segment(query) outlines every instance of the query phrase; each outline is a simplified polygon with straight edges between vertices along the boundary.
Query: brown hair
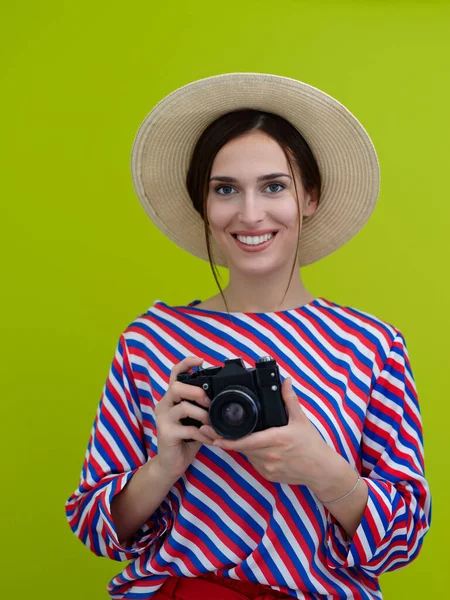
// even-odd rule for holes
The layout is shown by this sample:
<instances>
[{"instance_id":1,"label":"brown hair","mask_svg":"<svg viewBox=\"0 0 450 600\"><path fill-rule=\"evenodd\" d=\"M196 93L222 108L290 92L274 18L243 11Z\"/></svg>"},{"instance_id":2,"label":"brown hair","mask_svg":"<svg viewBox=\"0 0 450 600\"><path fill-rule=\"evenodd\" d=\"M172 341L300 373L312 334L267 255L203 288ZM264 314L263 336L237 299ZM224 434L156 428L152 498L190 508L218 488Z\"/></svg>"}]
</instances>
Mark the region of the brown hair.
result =
<instances>
[{"instance_id":1,"label":"brown hair","mask_svg":"<svg viewBox=\"0 0 450 600\"><path fill-rule=\"evenodd\" d=\"M209 260L212 272L228 312L228 307L218 277L217 267L214 262L211 249L209 225L206 206L212 165L217 154L226 143L239 136L254 130L263 131L277 141L286 156L295 187L299 219L298 228L298 239L297 250L283 301L289 288L297 261L300 236L300 211L297 188L293 171L292 160L299 167L302 184L306 191L316 190L319 198L321 189L321 178L318 166L315 158L305 139L293 125L282 117L275 114L252 109L241 109L224 114L210 124L203 132L197 142L192 155L186 179L187 188L194 206L203 219L205 227L205 235Z\"/></svg>"}]
</instances>

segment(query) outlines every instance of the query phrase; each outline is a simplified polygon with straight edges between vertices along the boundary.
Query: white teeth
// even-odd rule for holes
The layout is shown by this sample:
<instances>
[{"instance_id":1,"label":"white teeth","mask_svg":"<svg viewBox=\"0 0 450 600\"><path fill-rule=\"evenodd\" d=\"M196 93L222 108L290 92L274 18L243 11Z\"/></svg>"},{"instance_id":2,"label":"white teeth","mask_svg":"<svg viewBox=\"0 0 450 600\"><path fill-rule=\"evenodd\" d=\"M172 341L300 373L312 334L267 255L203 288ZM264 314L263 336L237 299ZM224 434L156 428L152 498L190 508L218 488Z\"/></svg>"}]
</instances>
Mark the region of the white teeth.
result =
<instances>
[{"instance_id":1,"label":"white teeth","mask_svg":"<svg viewBox=\"0 0 450 600\"><path fill-rule=\"evenodd\" d=\"M271 234L267 234L260 236L253 237L247 236L243 236L237 235L237 239L241 242L250 245L256 245L260 244L269 240L273 237L274 233L269 233Z\"/></svg>"}]
</instances>

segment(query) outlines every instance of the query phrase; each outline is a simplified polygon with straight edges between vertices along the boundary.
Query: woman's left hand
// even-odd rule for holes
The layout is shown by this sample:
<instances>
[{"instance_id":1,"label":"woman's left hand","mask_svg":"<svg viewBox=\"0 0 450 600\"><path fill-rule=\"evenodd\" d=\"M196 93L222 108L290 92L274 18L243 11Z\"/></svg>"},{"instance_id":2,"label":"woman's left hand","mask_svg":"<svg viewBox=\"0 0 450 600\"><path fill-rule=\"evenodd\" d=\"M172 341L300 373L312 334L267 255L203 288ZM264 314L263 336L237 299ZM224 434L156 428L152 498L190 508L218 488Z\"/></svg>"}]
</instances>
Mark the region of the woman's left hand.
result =
<instances>
[{"instance_id":1,"label":"woman's left hand","mask_svg":"<svg viewBox=\"0 0 450 600\"><path fill-rule=\"evenodd\" d=\"M301 484L314 488L322 482L327 470L333 463L333 458L337 458L336 453L332 447L327 444L302 410L299 400L292 387L291 378L286 378L283 383L281 390L288 416L288 425L280 427L273 427L266 430L257 432L236 440L228 439L219 436L210 425L201 426L200 432L211 439L211 445L228 450L234 450L243 453L259 473L268 481L290 484Z\"/></svg>"}]
</instances>

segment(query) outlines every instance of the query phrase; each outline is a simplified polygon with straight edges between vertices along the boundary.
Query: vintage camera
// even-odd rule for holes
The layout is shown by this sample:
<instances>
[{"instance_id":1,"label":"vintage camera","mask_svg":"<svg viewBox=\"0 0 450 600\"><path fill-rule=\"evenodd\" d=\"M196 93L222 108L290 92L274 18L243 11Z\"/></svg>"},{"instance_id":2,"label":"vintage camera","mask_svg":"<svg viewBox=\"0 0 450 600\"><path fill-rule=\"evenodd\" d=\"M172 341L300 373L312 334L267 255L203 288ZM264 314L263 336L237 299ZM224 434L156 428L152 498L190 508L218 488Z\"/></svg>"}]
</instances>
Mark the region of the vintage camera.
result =
<instances>
[{"instance_id":1,"label":"vintage camera","mask_svg":"<svg viewBox=\"0 0 450 600\"><path fill-rule=\"evenodd\" d=\"M281 385L278 367L275 360L269 356L262 356L255 363L255 368L246 369L243 362L242 358L225 359L223 367L200 368L196 371L178 374L177 380L187 384L202 387L211 400L209 411L210 424L219 435L226 438L237 439L254 432L264 430L271 427L287 425L288 419L281 393ZM203 424L197 420L188 417L180 420L185 425L194 425L199 427Z\"/></svg>"}]
</instances>

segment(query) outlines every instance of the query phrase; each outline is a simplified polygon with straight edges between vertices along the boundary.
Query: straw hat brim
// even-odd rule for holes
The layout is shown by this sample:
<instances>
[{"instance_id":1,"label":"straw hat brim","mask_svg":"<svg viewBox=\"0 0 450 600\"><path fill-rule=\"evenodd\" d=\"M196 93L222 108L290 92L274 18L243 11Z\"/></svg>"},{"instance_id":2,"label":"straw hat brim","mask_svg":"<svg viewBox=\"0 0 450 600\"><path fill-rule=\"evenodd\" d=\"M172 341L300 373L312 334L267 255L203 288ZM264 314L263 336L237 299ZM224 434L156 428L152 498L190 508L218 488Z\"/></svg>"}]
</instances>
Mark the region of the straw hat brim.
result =
<instances>
[{"instance_id":1,"label":"straw hat brim","mask_svg":"<svg viewBox=\"0 0 450 600\"><path fill-rule=\"evenodd\" d=\"M210 123L225 113L242 108L251 108L277 114L288 120L305 138L316 158L322 178L322 192L318 210L304 221L300 240L299 257L300 266L312 263L330 254L347 242L362 228L372 213L378 197L380 177L377 155L370 138L362 125L349 110L332 97L317 88L293 79L275 75L255 73L229 73L202 79L179 88L160 101L144 119L135 137L131 158L132 179L138 197L149 217L160 230L182 248L197 257L208 260L203 220L193 206L186 187L186 176L194 147L200 135ZM213 254L216 264L226 266L226 259L211 238Z\"/></svg>"}]
</instances>

